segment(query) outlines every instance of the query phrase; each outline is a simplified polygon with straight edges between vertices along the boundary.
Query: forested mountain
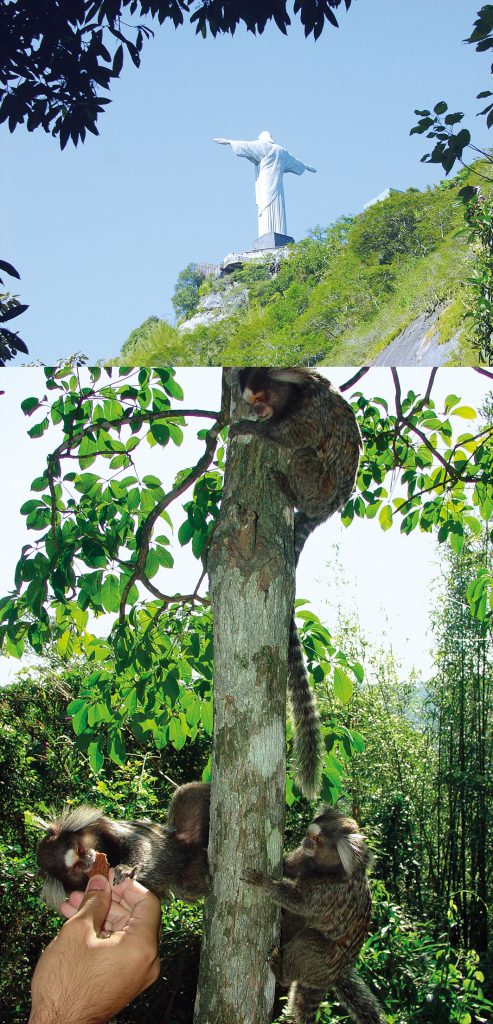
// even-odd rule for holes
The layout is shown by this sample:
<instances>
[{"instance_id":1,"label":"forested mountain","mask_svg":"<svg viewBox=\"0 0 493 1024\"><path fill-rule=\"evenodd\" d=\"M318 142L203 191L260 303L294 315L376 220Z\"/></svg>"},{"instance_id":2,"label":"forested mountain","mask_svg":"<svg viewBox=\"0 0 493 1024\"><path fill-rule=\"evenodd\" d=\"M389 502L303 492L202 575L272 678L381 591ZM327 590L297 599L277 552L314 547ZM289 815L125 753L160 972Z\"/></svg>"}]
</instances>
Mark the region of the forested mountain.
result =
<instances>
[{"instance_id":1,"label":"forested mountain","mask_svg":"<svg viewBox=\"0 0 493 1024\"><path fill-rule=\"evenodd\" d=\"M316 227L306 238L292 246L289 256L273 268L272 251L260 261L245 262L243 266L219 277L203 276L195 263L180 273L173 301L178 318L177 328L153 315L130 334L115 362L146 365L166 364L203 365L256 363L262 354L262 363L290 364L355 365L389 361L393 365L468 364L478 362L464 320L468 305L467 279L472 273L475 252L464 226L464 206L457 194L466 182L475 183L475 173L464 169L456 176L422 192L412 188L404 192L391 191L386 199L374 203L356 217L344 217L325 228ZM416 329L407 345L398 349L385 350L411 325ZM215 306L213 315L202 310Z\"/></svg>"}]
</instances>

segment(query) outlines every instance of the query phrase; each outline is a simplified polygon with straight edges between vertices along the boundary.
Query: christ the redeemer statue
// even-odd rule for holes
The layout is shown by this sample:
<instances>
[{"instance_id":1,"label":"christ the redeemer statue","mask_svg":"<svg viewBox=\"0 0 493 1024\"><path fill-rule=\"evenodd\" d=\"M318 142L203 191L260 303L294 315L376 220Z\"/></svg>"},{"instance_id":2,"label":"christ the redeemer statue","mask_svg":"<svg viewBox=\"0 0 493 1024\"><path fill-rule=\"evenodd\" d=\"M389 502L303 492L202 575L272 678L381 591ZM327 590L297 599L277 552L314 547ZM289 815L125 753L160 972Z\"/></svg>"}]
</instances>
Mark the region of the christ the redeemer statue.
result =
<instances>
[{"instance_id":1,"label":"christ the redeemer statue","mask_svg":"<svg viewBox=\"0 0 493 1024\"><path fill-rule=\"evenodd\" d=\"M258 215L258 237L271 232L287 236L283 175L290 172L300 175L306 170L315 173L316 169L295 158L283 147L275 143L268 131L262 131L256 141L237 141L228 139L216 138L215 142L224 145L230 145L235 155L249 159L255 166L256 181L255 186Z\"/></svg>"}]
</instances>

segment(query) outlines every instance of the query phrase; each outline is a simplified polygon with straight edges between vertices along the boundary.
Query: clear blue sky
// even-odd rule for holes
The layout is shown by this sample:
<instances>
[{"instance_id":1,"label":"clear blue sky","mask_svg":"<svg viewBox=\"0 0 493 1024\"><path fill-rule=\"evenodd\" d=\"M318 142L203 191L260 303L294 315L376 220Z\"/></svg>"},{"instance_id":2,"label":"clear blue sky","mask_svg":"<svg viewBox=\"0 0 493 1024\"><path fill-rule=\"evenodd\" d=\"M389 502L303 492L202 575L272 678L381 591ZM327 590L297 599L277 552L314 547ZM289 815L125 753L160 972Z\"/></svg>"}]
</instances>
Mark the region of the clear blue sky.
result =
<instances>
[{"instance_id":1,"label":"clear blue sky","mask_svg":"<svg viewBox=\"0 0 493 1024\"><path fill-rule=\"evenodd\" d=\"M465 110L479 146L493 142L477 112L476 94L489 85L489 58L461 42L471 31L479 0L355 0L348 14L341 9L339 31L327 27L319 41L305 40L300 24L294 22L287 38L271 27L259 38L240 30L235 37L202 40L189 28L156 27L155 39L145 44L140 70L129 64L111 93L113 101L100 121L100 138L91 137L75 151L70 143L62 154L52 137L20 128L12 135L1 125L2 257L15 264L22 276L18 293L31 307L15 324L29 345L30 357L47 363L81 350L92 360L117 353L130 331L151 314L172 318L171 296L178 273L188 262L219 262L230 251L244 249L257 235L252 166L211 141L213 137L254 138L265 128L298 158L317 167L318 175L286 176L288 231L298 239L316 224L326 225L341 215L359 212L365 202L386 188L423 187L439 178L439 168L419 163L429 141L409 135L414 110L447 98L452 109Z\"/></svg>"}]
</instances>

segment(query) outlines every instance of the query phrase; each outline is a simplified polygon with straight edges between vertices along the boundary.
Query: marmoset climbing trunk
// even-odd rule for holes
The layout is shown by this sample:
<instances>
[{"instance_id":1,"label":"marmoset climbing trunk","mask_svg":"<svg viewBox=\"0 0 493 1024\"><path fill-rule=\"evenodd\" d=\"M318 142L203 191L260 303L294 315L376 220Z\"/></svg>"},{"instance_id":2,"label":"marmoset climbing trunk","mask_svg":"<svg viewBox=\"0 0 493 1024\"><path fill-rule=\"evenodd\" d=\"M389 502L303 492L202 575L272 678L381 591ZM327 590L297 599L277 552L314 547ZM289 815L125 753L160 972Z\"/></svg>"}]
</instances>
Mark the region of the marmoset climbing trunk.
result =
<instances>
[{"instance_id":1,"label":"marmoset climbing trunk","mask_svg":"<svg viewBox=\"0 0 493 1024\"><path fill-rule=\"evenodd\" d=\"M271 468L283 469L284 453L252 437L233 438L229 447L221 513L208 558L214 625L214 713L213 780L209 853L212 881L206 907L195 1024L268 1024L274 995L274 979L265 958L279 937L279 912L262 894L245 883L241 876L245 869L255 867L281 877L285 795L285 726L288 637L294 590L293 513L289 503L271 479Z\"/></svg>"}]
</instances>

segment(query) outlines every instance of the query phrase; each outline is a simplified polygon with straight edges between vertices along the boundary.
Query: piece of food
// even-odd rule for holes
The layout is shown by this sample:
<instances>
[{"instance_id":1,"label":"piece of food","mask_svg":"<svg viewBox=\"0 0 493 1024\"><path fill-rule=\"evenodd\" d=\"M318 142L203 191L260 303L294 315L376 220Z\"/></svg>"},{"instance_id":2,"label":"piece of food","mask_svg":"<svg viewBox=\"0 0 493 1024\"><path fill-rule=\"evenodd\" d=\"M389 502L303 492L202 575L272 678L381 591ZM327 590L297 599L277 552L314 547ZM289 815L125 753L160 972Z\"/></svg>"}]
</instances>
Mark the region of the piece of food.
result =
<instances>
[{"instance_id":1,"label":"piece of food","mask_svg":"<svg viewBox=\"0 0 493 1024\"><path fill-rule=\"evenodd\" d=\"M102 875L108 879L109 877L109 863L106 854L102 852L97 852L95 858L94 862L88 873L88 878L91 878L98 874Z\"/></svg>"}]
</instances>

